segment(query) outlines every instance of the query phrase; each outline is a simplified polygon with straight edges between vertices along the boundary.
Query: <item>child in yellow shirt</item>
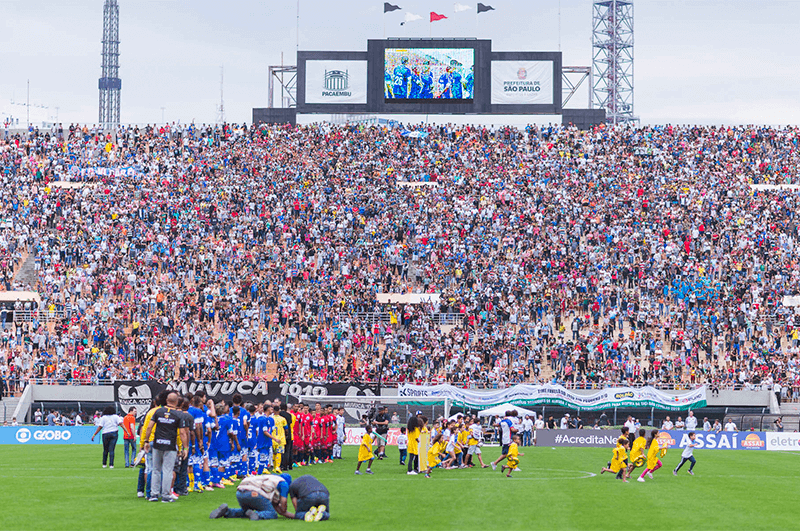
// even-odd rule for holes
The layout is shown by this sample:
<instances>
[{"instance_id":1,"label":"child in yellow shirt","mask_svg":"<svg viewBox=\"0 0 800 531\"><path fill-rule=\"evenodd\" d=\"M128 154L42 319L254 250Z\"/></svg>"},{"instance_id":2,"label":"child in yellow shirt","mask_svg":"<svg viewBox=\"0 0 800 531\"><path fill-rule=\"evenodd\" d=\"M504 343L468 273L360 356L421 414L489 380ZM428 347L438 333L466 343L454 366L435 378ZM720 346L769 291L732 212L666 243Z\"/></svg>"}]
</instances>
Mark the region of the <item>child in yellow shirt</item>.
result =
<instances>
[{"instance_id":1,"label":"child in yellow shirt","mask_svg":"<svg viewBox=\"0 0 800 531\"><path fill-rule=\"evenodd\" d=\"M611 472L617 474L617 479L621 479L627 483L628 473L628 463L626 447L628 440L623 436L618 439L617 444L613 451L612 458L609 468L603 468L600 473Z\"/></svg>"},{"instance_id":2,"label":"child in yellow shirt","mask_svg":"<svg viewBox=\"0 0 800 531\"><path fill-rule=\"evenodd\" d=\"M361 475L360 468L363 461L368 461L366 473L372 475L371 466L374 459L374 455L372 449L373 440L372 437L372 425L367 424L365 428L366 432L362 438L361 444L359 448L357 467L355 471L355 475Z\"/></svg>"},{"instance_id":3,"label":"child in yellow shirt","mask_svg":"<svg viewBox=\"0 0 800 531\"><path fill-rule=\"evenodd\" d=\"M509 446L507 457L507 463L501 467L501 474L508 467L508 472L505 477L512 477L511 472L517 468L520 462L519 457L526 454L519 452L518 447L521 443L521 439L519 435L513 435L512 442Z\"/></svg>"}]
</instances>

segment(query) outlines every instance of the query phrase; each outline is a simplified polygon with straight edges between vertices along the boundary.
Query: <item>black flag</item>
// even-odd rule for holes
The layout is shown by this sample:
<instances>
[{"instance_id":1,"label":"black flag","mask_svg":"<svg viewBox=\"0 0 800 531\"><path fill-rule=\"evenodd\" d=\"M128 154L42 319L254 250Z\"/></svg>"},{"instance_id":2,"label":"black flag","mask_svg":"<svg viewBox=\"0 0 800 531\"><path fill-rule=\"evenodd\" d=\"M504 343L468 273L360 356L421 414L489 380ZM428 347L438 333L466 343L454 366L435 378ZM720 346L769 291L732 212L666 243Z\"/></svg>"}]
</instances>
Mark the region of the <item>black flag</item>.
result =
<instances>
[{"instance_id":1,"label":"black flag","mask_svg":"<svg viewBox=\"0 0 800 531\"><path fill-rule=\"evenodd\" d=\"M384 2L384 13L396 11L401 9L399 6L391 4L387 2Z\"/></svg>"},{"instance_id":2,"label":"black flag","mask_svg":"<svg viewBox=\"0 0 800 531\"><path fill-rule=\"evenodd\" d=\"M490 5L485 5L481 3L477 3L477 13L480 14L480 13L489 11L495 9Z\"/></svg>"}]
</instances>

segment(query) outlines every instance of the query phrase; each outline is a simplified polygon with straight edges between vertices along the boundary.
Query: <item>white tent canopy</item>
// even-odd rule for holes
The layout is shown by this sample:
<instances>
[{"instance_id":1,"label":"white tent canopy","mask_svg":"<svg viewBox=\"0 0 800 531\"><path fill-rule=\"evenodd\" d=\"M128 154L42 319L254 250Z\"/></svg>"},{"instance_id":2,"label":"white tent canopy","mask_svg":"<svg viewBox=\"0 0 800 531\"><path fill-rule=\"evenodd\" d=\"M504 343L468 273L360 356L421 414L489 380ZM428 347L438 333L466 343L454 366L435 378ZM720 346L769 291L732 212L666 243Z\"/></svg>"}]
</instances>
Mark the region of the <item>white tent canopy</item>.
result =
<instances>
[{"instance_id":1,"label":"white tent canopy","mask_svg":"<svg viewBox=\"0 0 800 531\"><path fill-rule=\"evenodd\" d=\"M536 414L534 411L528 410L514 405L510 403L503 403L484 410L480 411L478 415L479 417L504 416L507 411L516 410L519 416L523 417L527 415L531 415L535 418Z\"/></svg>"}]
</instances>

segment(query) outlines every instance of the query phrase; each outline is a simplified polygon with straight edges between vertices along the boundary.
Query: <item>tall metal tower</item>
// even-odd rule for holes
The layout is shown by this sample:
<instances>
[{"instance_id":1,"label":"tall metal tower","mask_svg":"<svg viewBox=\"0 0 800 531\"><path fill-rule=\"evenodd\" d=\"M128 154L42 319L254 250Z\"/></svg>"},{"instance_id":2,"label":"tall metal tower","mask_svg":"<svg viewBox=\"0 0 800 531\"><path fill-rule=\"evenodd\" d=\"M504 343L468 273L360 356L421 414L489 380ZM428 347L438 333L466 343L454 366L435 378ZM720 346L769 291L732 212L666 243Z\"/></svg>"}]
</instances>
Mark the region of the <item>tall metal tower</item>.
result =
<instances>
[{"instance_id":1,"label":"tall metal tower","mask_svg":"<svg viewBox=\"0 0 800 531\"><path fill-rule=\"evenodd\" d=\"M216 119L216 123L221 125L225 123L224 95L223 91L224 83L224 66L220 66L220 103L217 109Z\"/></svg>"},{"instance_id":2,"label":"tall metal tower","mask_svg":"<svg viewBox=\"0 0 800 531\"><path fill-rule=\"evenodd\" d=\"M634 40L633 19L633 2L626 0L604 0L593 2L592 28L593 62L592 70L594 83L592 88L594 107L606 109L606 121L614 124L639 120L634 114L634 84L633 53Z\"/></svg>"},{"instance_id":3,"label":"tall metal tower","mask_svg":"<svg viewBox=\"0 0 800 531\"><path fill-rule=\"evenodd\" d=\"M120 103L121 81L119 77L119 9L117 0L105 0L104 7L104 15L102 49L102 76L99 80L99 121L105 130L109 130L117 128L120 122Z\"/></svg>"}]
</instances>

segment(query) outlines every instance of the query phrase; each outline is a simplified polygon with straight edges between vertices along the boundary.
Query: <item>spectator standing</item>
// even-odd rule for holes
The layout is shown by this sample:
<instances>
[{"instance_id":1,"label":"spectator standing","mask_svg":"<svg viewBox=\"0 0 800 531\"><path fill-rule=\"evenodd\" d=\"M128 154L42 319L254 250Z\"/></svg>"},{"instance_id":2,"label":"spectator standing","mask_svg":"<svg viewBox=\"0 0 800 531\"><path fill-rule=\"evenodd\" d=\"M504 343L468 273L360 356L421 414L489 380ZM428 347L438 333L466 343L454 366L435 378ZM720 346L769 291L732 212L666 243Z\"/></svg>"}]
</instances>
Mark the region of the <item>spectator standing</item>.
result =
<instances>
[{"instance_id":1,"label":"spectator standing","mask_svg":"<svg viewBox=\"0 0 800 531\"><path fill-rule=\"evenodd\" d=\"M665 430L670 430L674 428L674 425L669 416L667 416L662 424L662 429Z\"/></svg>"},{"instance_id":2,"label":"spectator standing","mask_svg":"<svg viewBox=\"0 0 800 531\"><path fill-rule=\"evenodd\" d=\"M136 425L135 408L131 407L127 415L123 419L122 425L123 429L123 439L125 463L125 467L128 468L132 466L132 462L136 455Z\"/></svg>"},{"instance_id":3,"label":"spectator standing","mask_svg":"<svg viewBox=\"0 0 800 531\"><path fill-rule=\"evenodd\" d=\"M703 430L704 432L708 432L712 430L712 426L707 417L704 417L703 424Z\"/></svg>"},{"instance_id":4,"label":"spectator standing","mask_svg":"<svg viewBox=\"0 0 800 531\"><path fill-rule=\"evenodd\" d=\"M118 432L119 426L123 423L123 419L115 414L115 408L112 406L107 406L103 411L103 415L96 420L96 430L90 439L94 441L95 436L102 430L103 453L102 462L102 467L106 468L108 462L110 459L110 468L114 469L114 462L115 448L118 441Z\"/></svg>"},{"instance_id":5,"label":"spectator standing","mask_svg":"<svg viewBox=\"0 0 800 531\"><path fill-rule=\"evenodd\" d=\"M739 430L733 420L730 417L726 423L724 428L726 432L734 432Z\"/></svg>"},{"instance_id":6,"label":"spectator standing","mask_svg":"<svg viewBox=\"0 0 800 531\"><path fill-rule=\"evenodd\" d=\"M531 446L532 443L533 427L534 424L530 417L530 415L526 415L521 424L523 437L523 446Z\"/></svg>"},{"instance_id":7,"label":"spectator standing","mask_svg":"<svg viewBox=\"0 0 800 531\"><path fill-rule=\"evenodd\" d=\"M697 427L697 419L692 411L689 411L688 415L685 421L685 429L689 431L694 431Z\"/></svg>"}]
</instances>

